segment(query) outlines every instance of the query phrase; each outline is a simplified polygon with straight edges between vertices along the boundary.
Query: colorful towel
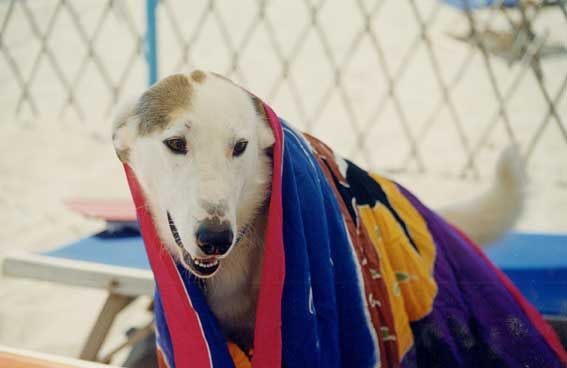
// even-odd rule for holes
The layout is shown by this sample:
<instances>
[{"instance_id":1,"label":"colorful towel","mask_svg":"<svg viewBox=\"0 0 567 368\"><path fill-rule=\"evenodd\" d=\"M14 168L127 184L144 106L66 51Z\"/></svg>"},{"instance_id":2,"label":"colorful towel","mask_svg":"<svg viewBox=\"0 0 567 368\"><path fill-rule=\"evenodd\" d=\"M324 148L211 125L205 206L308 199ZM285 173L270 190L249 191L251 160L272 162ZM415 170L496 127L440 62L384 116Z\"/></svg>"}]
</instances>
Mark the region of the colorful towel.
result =
<instances>
[{"instance_id":1,"label":"colorful towel","mask_svg":"<svg viewBox=\"0 0 567 368\"><path fill-rule=\"evenodd\" d=\"M335 156L328 147L311 137L297 133L280 121L269 107L264 107L275 136L272 193L270 198L265 252L257 312L252 367L561 367L567 364L567 356L551 329L510 283L466 236L429 210L404 188L380 176L371 175L349 162ZM226 341L205 301L197 280L164 252L133 171L126 165L127 176L136 206L147 251L157 284L155 303L158 353L162 367L217 367L250 366L245 355Z\"/></svg>"}]
</instances>

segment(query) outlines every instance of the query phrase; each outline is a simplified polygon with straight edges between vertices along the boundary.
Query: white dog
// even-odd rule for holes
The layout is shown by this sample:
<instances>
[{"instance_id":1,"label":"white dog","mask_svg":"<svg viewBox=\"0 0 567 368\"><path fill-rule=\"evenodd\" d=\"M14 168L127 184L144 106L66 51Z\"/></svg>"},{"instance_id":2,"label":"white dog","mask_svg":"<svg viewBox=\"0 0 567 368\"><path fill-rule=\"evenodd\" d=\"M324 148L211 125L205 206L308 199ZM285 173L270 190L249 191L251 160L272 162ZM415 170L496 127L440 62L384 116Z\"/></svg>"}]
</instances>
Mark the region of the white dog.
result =
<instances>
[{"instance_id":1,"label":"white dog","mask_svg":"<svg viewBox=\"0 0 567 368\"><path fill-rule=\"evenodd\" d=\"M270 197L271 169L270 147L274 144L274 137L257 99L228 80L215 74L195 71L189 75L173 75L156 84L121 112L115 121L113 140L119 158L130 165L135 172L149 203L159 235L171 254L197 277L202 278L207 301L226 335L246 350L252 345L256 305L262 259L262 252L267 209L266 200ZM502 157L497 167L496 180L491 190L478 198L438 211L482 245L497 238L512 226L520 213L523 196L523 172L515 151L509 149Z\"/></svg>"}]
</instances>

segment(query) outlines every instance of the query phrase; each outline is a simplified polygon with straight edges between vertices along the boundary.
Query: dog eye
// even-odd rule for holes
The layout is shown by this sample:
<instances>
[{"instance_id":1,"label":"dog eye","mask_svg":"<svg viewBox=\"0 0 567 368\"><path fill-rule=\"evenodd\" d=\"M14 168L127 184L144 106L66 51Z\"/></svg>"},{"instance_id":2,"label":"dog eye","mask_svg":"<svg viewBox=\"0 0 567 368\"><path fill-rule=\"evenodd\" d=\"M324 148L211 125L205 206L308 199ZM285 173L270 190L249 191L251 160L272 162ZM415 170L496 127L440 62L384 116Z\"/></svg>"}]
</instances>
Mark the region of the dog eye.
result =
<instances>
[{"instance_id":1,"label":"dog eye","mask_svg":"<svg viewBox=\"0 0 567 368\"><path fill-rule=\"evenodd\" d=\"M186 140L183 138L169 138L162 142L174 153L179 154L186 154L187 152L186 144Z\"/></svg>"},{"instance_id":2,"label":"dog eye","mask_svg":"<svg viewBox=\"0 0 567 368\"><path fill-rule=\"evenodd\" d=\"M249 141L244 140L240 140L234 145L233 152L233 157L237 157L243 154L246 149L248 142Z\"/></svg>"}]
</instances>

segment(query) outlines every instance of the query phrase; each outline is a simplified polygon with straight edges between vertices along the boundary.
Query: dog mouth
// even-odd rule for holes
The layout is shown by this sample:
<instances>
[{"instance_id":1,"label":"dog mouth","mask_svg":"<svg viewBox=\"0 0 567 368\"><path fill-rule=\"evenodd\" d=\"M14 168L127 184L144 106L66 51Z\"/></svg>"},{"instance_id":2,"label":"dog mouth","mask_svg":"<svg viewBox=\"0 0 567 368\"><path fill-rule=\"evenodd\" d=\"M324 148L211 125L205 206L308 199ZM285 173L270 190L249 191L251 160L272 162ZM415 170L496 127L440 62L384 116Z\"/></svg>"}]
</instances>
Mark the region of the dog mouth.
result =
<instances>
[{"instance_id":1,"label":"dog mouth","mask_svg":"<svg viewBox=\"0 0 567 368\"><path fill-rule=\"evenodd\" d=\"M183 263L197 276L203 278L211 277L218 269L220 265L220 261L217 257L211 256L203 258L193 257L184 247L178 231L172 218L169 212L167 212L168 221L171 233L177 245L181 252Z\"/></svg>"}]
</instances>

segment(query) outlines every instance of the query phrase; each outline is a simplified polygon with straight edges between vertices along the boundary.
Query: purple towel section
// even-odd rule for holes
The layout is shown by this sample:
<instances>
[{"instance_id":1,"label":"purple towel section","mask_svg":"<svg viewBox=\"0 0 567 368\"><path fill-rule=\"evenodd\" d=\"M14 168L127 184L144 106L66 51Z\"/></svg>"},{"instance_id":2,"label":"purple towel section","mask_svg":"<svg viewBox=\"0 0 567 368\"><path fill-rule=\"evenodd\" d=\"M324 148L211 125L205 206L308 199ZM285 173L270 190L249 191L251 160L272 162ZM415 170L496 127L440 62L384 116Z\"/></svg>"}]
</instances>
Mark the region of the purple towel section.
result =
<instances>
[{"instance_id":1,"label":"purple towel section","mask_svg":"<svg viewBox=\"0 0 567 368\"><path fill-rule=\"evenodd\" d=\"M421 204L411 193L401 187L404 194L427 221L427 225L438 248L434 274L439 287L438 295L435 300L432 313L423 319L412 324L415 337L415 358L409 356L405 366L413 366L436 367L547 367L565 367L552 347L558 342L541 335L540 329L548 326L536 326L544 320L535 321L526 314L517 295L506 287L492 265L485 260L473 246L441 218Z\"/></svg>"}]
</instances>

